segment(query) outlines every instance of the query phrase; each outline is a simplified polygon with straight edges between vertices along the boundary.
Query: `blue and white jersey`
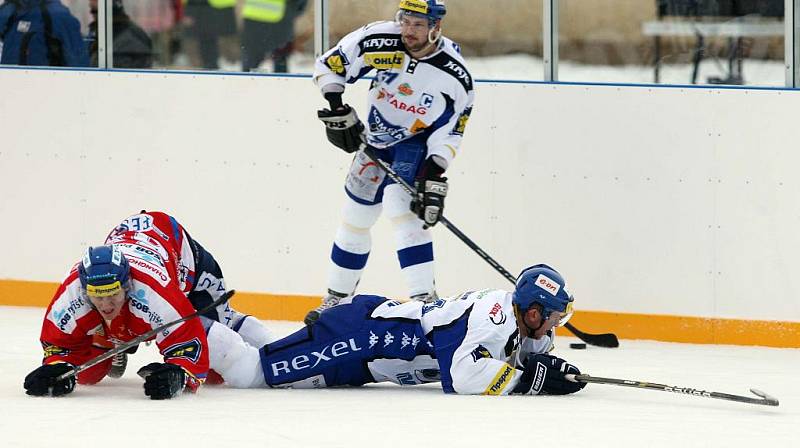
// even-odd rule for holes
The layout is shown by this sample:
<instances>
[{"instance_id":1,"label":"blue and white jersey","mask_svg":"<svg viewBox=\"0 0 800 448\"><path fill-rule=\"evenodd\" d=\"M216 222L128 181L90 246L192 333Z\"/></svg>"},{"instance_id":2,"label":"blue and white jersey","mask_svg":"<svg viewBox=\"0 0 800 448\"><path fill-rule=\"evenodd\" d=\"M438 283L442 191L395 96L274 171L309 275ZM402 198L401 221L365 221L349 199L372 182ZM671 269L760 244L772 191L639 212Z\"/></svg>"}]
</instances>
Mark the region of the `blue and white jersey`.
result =
<instances>
[{"instance_id":1,"label":"blue and white jersey","mask_svg":"<svg viewBox=\"0 0 800 448\"><path fill-rule=\"evenodd\" d=\"M525 339L520 350L520 340L512 304L512 295L504 290L489 290L467 292L457 297L438 300L429 304L411 302L398 306L390 306L390 302L378 306L372 313L373 318L393 319L402 318L419 321L426 339L432 346L433 355L438 362L443 390L448 393L503 395L508 394L516 385L522 372L514 367L531 352L544 353L552 348L552 336L544 336L541 340Z\"/></svg>"},{"instance_id":2,"label":"blue and white jersey","mask_svg":"<svg viewBox=\"0 0 800 448\"><path fill-rule=\"evenodd\" d=\"M440 381L446 393L503 395L509 393L518 382L521 371L515 368L530 352L543 353L552 349L552 336L546 336L539 340L527 339L520 344L510 293L500 290L483 290L465 293L457 297L438 300L429 304L415 301L401 302L378 296L357 295L352 300L325 311L313 326L304 328L287 337L266 346L260 350L260 362L266 385L274 387L326 387L388 381L405 386Z\"/></svg>"},{"instance_id":3,"label":"blue and white jersey","mask_svg":"<svg viewBox=\"0 0 800 448\"><path fill-rule=\"evenodd\" d=\"M408 139L417 137L427 140L428 155L439 155L449 164L457 154L474 100L473 81L456 44L448 38L441 37L436 51L423 59L414 59L406 51L401 39L400 27L396 22L384 21L369 24L349 34L316 61L314 79L322 91L341 91L346 83L353 83L373 70L377 72L369 90L366 123L367 143L378 148L386 148ZM332 90L331 85L339 85Z\"/></svg>"}]
</instances>

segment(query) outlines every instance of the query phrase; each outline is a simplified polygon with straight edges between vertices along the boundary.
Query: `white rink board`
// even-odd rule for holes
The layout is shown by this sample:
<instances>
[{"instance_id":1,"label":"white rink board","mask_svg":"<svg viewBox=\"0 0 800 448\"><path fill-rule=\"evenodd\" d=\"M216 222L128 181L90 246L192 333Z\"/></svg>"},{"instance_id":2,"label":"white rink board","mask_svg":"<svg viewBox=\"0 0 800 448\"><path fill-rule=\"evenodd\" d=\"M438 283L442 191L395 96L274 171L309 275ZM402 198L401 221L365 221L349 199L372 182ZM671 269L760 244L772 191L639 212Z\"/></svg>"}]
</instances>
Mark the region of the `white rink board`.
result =
<instances>
[{"instance_id":1,"label":"white rink board","mask_svg":"<svg viewBox=\"0 0 800 448\"><path fill-rule=\"evenodd\" d=\"M550 262L566 275L581 309L713 317L800 321L800 286L794 273L800 271L800 215L796 113L800 108L800 91L711 89L496 83L476 83L476 104L460 155L448 173L452 185L445 215L513 274L533 262ZM325 104L308 77L291 77L2 69L0 73L0 133L0 214L2 218L0 278L57 281L88 244L99 244L112 224L141 208L168 210L220 261L231 286L243 291L319 296L325 289L329 253L343 197L342 184L351 157L328 145L314 111ZM441 296L473 288L511 286L443 227L436 226L437 284ZM375 245L360 290L398 296L405 294L388 221L381 219L373 234ZM364 81L344 96L364 114Z\"/></svg>"},{"instance_id":2,"label":"white rink board","mask_svg":"<svg viewBox=\"0 0 800 448\"><path fill-rule=\"evenodd\" d=\"M0 421L0 443L4 447L36 448L41 447L77 448L103 446L170 448L181 447L357 448L438 447L480 448L518 445L572 447L663 448L728 447L796 447L800 417L800 389L795 376L800 367L800 350L768 348L681 344L625 340L619 349L588 348L580 351L566 348L575 338L556 339L557 353L592 375L651 381L747 396L749 387L759 388L778 397L781 406L771 407L620 387L590 384L580 393L567 396L524 396L508 397L444 395L437 385L402 388L391 384L373 384L362 387L318 390L235 390L219 386L204 386L197 395L186 394L173 400L155 402L144 397L141 379L134 373L139 367L159 360L156 348L143 346L130 358L126 374L119 380L106 379L95 386L78 386L70 396L59 398L25 396L22 386L24 376L40 364L41 348L37 341L43 309L0 307L7 324L1 326L0 400L8 412ZM270 321L265 323L281 337L302 324Z\"/></svg>"}]
</instances>

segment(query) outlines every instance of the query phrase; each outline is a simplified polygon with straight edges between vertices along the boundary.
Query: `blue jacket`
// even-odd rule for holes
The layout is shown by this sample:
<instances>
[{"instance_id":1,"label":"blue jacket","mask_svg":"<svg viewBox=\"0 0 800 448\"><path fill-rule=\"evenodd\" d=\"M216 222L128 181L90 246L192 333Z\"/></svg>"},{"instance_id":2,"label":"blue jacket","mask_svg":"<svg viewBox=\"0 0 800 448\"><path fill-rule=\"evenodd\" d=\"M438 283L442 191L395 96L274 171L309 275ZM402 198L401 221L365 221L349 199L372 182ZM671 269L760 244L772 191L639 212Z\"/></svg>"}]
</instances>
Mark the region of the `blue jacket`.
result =
<instances>
[{"instance_id":1,"label":"blue jacket","mask_svg":"<svg viewBox=\"0 0 800 448\"><path fill-rule=\"evenodd\" d=\"M0 64L85 67L90 65L87 49L81 35L79 22L59 0L9 0L0 6L0 39L3 43Z\"/></svg>"}]
</instances>

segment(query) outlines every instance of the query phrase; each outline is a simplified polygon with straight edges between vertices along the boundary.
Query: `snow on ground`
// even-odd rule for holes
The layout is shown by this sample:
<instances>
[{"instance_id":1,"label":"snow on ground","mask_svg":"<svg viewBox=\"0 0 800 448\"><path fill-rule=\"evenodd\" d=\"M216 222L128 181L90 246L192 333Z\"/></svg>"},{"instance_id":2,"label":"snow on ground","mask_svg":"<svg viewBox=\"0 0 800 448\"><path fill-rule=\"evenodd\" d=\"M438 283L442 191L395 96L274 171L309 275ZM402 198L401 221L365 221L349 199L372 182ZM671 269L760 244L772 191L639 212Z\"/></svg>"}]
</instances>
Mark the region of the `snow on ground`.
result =
<instances>
[{"instance_id":1,"label":"snow on ground","mask_svg":"<svg viewBox=\"0 0 800 448\"><path fill-rule=\"evenodd\" d=\"M466 58L466 64L474 79L485 80L543 81L544 75L543 62L541 58L525 54L512 54L495 56ZM614 66L590 65L563 60L559 63L558 80L566 82L617 83L626 84L654 84L654 71L651 65L636 65ZM785 87L785 70L783 61L769 61L748 59L743 61L743 77L746 85L762 87ZM664 64L661 69L660 80L661 84L691 84L692 64ZM727 74L727 59L707 58L701 63L697 78L697 83L707 85L709 76L725 78ZM295 53L289 59L290 72L309 74L313 72L313 56L308 54ZM223 69L231 71L239 70L238 64L231 64L220 60ZM267 61L263 66L263 71L267 72L271 71L271 62Z\"/></svg>"},{"instance_id":2,"label":"snow on ground","mask_svg":"<svg viewBox=\"0 0 800 448\"><path fill-rule=\"evenodd\" d=\"M198 395L186 394L174 400L152 401L145 397L136 369L159 358L154 347L143 347L130 357L128 370L121 380L107 379L95 386L78 386L73 394L60 398L26 396L22 388L23 377L41 362L38 336L44 309L0 306L3 322L0 328L0 401L5 416L0 419L0 447L270 447L378 447L429 446L476 447L521 445L563 447L705 447L800 446L800 385L796 380L800 365L800 350L726 346L679 344L623 340L619 349L570 350L567 345L576 339L564 338L557 340L557 353L592 375L650 381L749 396L748 388L755 386L781 399L780 407L769 407L659 392L592 384L576 395L558 397L501 397L444 395L436 385L405 387L383 385L321 390L233 390L224 386L204 387ZM298 322L266 322L277 334L286 334L302 326Z\"/></svg>"}]
</instances>

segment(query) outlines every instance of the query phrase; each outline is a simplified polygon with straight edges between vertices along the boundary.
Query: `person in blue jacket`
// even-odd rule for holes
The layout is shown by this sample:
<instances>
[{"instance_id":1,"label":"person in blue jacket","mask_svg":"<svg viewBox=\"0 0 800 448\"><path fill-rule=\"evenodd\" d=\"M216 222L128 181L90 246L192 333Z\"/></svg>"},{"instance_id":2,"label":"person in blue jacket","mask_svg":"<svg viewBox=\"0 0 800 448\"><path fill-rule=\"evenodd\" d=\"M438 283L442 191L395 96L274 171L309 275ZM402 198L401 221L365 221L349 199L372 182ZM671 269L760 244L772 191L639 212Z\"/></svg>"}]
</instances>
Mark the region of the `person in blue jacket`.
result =
<instances>
[{"instance_id":1,"label":"person in blue jacket","mask_svg":"<svg viewBox=\"0 0 800 448\"><path fill-rule=\"evenodd\" d=\"M79 22L59 0L7 0L0 8L0 64L36 66L52 66L85 67L89 66L88 52L81 35Z\"/></svg>"}]
</instances>

